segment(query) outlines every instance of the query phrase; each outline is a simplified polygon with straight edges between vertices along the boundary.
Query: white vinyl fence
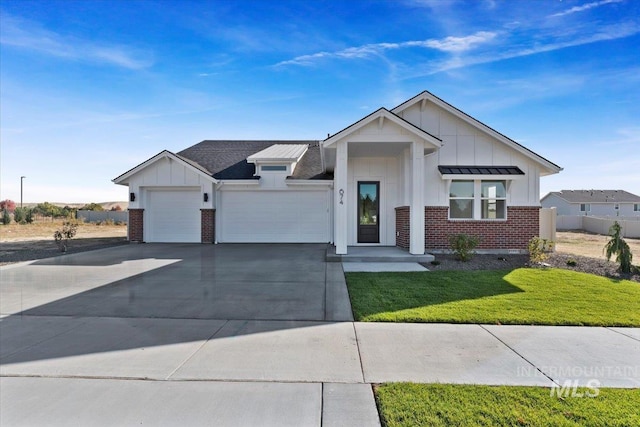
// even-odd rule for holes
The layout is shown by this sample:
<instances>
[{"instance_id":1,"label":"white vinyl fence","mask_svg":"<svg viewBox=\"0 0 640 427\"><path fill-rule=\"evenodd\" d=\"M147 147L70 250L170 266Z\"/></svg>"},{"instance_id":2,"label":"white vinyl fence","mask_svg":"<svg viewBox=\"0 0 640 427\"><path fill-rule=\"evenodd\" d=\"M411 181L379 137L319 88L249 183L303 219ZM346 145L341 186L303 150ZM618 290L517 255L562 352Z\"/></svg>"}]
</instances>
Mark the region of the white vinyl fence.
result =
<instances>
[{"instance_id":1,"label":"white vinyl fence","mask_svg":"<svg viewBox=\"0 0 640 427\"><path fill-rule=\"evenodd\" d=\"M124 223L128 223L128 211L98 211L82 210L78 210L77 213L76 218L80 220L84 220L87 222L101 222L110 219L116 222Z\"/></svg>"},{"instance_id":2,"label":"white vinyl fence","mask_svg":"<svg viewBox=\"0 0 640 427\"><path fill-rule=\"evenodd\" d=\"M623 237L632 238L640 238L640 218L636 217L606 217L584 216L567 216L561 215L557 217L557 230L582 230L598 234L609 235L609 229L616 220L621 225Z\"/></svg>"},{"instance_id":3,"label":"white vinyl fence","mask_svg":"<svg viewBox=\"0 0 640 427\"><path fill-rule=\"evenodd\" d=\"M539 238L551 241L556 241L556 219L557 221L556 208L554 207L552 208L540 208L539 229Z\"/></svg>"}]
</instances>

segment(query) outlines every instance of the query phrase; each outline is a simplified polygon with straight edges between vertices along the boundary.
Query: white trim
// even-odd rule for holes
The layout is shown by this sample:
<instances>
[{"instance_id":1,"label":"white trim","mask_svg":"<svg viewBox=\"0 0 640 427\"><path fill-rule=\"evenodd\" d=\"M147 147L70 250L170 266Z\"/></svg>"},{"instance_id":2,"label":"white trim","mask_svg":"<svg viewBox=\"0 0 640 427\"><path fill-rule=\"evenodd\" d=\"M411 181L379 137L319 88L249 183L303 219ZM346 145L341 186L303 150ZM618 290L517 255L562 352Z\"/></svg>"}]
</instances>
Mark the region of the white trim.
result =
<instances>
[{"instance_id":1,"label":"white trim","mask_svg":"<svg viewBox=\"0 0 640 427\"><path fill-rule=\"evenodd\" d=\"M216 190L223 186L245 186L249 185L254 186L259 186L260 184L259 180L257 179L245 179L241 180L221 180L217 182L218 186L217 184Z\"/></svg>"},{"instance_id":2,"label":"white trim","mask_svg":"<svg viewBox=\"0 0 640 427\"><path fill-rule=\"evenodd\" d=\"M167 150L163 150L163 151L154 156L128 171L112 180L115 184L124 185L128 185L127 179L146 168L149 167L161 159L168 158L171 160L179 162L188 169L214 183L218 183L218 181L204 171L194 166L190 163L179 157L173 153Z\"/></svg>"},{"instance_id":3,"label":"white trim","mask_svg":"<svg viewBox=\"0 0 640 427\"><path fill-rule=\"evenodd\" d=\"M285 182L287 186L304 187L310 187L327 186L332 189L334 185L334 180L313 180L315 181L308 180L304 180L286 179Z\"/></svg>"},{"instance_id":4,"label":"white trim","mask_svg":"<svg viewBox=\"0 0 640 427\"><path fill-rule=\"evenodd\" d=\"M526 178L526 175L496 175L474 174L444 174L440 173L442 180L478 180L489 181L493 180L500 181L520 180Z\"/></svg>"},{"instance_id":5,"label":"white trim","mask_svg":"<svg viewBox=\"0 0 640 427\"><path fill-rule=\"evenodd\" d=\"M442 143L440 139L417 127L397 116L385 108L381 108L375 112L328 138L321 143L322 147L326 148L347 137L367 125L377 120L386 119L406 130L411 134L437 148L441 147ZM373 135L361 136L363 137L349 138L349 141L355 142L360 140L363 142L371 142L379 140L381 142L395 142L400 140L392 135L377 136ZM402 142L410 142L411 138L408 136L400 136Z\"/></svg>"}]
</instances>

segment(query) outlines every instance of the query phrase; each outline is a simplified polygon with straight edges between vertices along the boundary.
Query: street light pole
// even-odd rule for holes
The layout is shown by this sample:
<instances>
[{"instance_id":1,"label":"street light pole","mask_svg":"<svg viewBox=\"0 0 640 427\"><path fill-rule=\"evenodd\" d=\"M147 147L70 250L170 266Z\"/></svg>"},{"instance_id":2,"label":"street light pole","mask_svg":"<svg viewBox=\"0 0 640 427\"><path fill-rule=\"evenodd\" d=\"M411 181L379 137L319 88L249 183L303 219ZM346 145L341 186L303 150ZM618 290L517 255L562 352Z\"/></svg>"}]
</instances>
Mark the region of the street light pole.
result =
<instances>
[{"instance_id":1,"label":"street light pole","mask_svg":"<svg viewBox=\"0 0 640 427\"><path fill-rule=\"evenodd\" d=\"M27 177L25 176L21 176L21 187L20 202L20 206L22 209L23 205L23 180Z\"/></svg>"}]
</instances>

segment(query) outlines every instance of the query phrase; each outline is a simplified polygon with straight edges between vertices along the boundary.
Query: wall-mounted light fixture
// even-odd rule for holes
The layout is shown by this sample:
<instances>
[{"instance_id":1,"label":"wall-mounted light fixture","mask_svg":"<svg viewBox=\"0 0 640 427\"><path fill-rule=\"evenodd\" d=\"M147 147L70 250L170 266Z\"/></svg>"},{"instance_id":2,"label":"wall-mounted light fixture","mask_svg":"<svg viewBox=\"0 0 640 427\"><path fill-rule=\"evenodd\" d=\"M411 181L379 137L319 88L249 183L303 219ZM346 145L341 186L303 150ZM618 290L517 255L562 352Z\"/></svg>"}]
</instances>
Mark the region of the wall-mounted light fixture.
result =
<instances>
[{"instance_id":1,"label":"wall-mounted light fixture","mask_svg":"<svg viewBox=\"0 0 640 427\"><path fill-rule=\"evenodd\" d=\"M204 202L208 202L209 198L209 197L208 193L204 193L203 196L203 198Z\"/></svg>"},{"instance_id":2,"label":"wall-mounted light fixture","mask_svg":"<svg viewBox=\"0 0 640 427\"><path fill-rule=\"evenodd\" d=\"M131 192L130 195L130 202L134 202L136 198L135 195L135 193Z\"/></svg>"}]
</instances>

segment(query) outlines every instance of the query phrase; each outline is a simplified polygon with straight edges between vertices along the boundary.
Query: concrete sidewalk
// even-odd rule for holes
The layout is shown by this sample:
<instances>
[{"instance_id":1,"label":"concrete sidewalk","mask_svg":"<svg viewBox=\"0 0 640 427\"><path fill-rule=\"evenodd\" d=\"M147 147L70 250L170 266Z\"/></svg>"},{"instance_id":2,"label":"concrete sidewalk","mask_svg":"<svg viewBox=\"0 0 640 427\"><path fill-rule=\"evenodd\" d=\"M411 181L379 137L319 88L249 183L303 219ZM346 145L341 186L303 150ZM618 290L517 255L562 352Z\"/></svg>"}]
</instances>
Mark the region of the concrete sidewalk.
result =
<instances>
[{"instance_id":1,"label":"concrete sidewalk","mask_svg":"<svg viewBox=\"0 0 640 427\"><path fill-rule=\"evenodd\" d=\"M158 420L185 420L196 425L215 418L217 425L376 425L377 413L370 383L397 381L553 386L575 379L582 385L595 378L602 387L640 387L640 328L606 328L328 322L118 318L88 318L25 316L10 316L0 320L0 391L3 425L37 424L49 420L71 421L123 425L141 422L156 424ZM43 407L32 402L48 402ZM104 418L93 418L104 412Z\"/></svg>"}]
</instances>

